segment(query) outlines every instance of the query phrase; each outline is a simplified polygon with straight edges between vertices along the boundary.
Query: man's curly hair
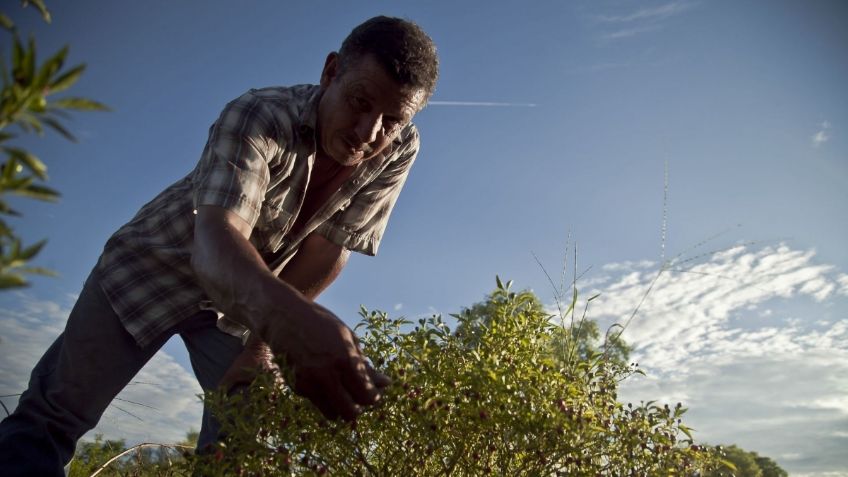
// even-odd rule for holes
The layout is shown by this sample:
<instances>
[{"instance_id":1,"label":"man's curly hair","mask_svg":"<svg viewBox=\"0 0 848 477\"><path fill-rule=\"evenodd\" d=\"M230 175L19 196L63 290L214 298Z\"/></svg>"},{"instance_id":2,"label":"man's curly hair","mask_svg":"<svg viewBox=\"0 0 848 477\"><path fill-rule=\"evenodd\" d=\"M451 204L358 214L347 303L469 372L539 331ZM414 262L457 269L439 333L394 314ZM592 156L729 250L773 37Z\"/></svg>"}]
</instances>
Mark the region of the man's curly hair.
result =
<instances>
[{"instance_id":1,"label":"man's curly hair","mask_svg":"<svg viewBox=\"0 0 848 477\"><path fill-rule=\"evenodd\" d=\"M354 28L342 44L339 54L339 64L341 73L363 56L369 54L373 55L391 76L403 86L424 90L426 100L433 94L438 76L438 58L435 45L430 37L416 24L408 20L384 16L378 16L368 20Z\"/></svg>"}]
</instances>

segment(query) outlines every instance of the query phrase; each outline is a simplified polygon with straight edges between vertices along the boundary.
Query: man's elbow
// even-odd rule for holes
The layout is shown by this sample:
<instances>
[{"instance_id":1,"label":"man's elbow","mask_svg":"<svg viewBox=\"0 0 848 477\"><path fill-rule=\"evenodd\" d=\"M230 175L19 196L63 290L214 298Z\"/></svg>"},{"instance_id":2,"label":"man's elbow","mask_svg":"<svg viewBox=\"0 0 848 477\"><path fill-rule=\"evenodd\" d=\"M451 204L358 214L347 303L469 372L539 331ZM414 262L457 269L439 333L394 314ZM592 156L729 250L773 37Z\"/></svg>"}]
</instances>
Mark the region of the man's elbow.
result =
<instances>
[{"instance_id":1,"label":"man's elbow","mask_svg":"<svg viewBox=\"0 0 848 477\"><path fill-rule=\"evenodd\" d=\"M329 262L333 262L345 264L350 253L346 248L331 241L317 233L313 232L305 238L301 247L301 251L313 257L320 257Z\"/></svg>"}]
</instances>

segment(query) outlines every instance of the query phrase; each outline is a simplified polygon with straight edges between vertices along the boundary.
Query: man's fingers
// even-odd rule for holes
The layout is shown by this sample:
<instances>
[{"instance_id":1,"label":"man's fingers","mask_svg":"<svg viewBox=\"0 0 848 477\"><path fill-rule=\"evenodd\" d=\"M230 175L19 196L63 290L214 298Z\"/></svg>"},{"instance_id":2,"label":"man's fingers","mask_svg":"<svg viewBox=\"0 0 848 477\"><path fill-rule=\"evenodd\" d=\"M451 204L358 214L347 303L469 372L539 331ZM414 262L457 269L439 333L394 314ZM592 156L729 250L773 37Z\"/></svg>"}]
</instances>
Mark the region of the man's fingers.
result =
<instances>
[{"instance_id":1,"label":"man's fingers","mask_svg":"<svg viewBox=\"0 0 848 477\"><path fill-rule=\"evenodd\" d=\"M334 386L326 392L326 397L330 402L331 406L337 411L339 416L346 421L352 421L361 413L362 409L351 397L347 391L337 380L333 380Z\"/></svg>"},{"instance_id":2,"label":"man's fingers","mask_svg":"<svg viewBox=\"0 0 848 477\"><path fill-rule=\"evenodd\" d=\"M360 356L352 356L345 362L340 363L340 372L342 384L356 403L363 405L371 405L377 402L380 396L380 390L375 384L372 378L367 362Z\"/></svg>"},{"instance_id":3,"label":"man's fingers","mask_svg":"<svg viewBox=\"0 0 848 477\"><path fill-rule=\"evenodd\" d=\"M317 407L324 417L330 420L334 420L340 417L349 421L355 419L362 410L353 400L340 383L339 376L335 373L331 376L324 374L311 374L299 373L295 378L295 385L293 389L295 393L306 398Z\"/></svg>"},{"instance_id":4,"label":"man's fingers","mask_svg":"<svg viewBox=\"0 0 848 477\"><path fill-rule=\"evenodd\" d=\"M366 362L367 370L371 379L375 386L381 390L389 386L392 382L390 377L376 370L370 363Z\"/></svg>"}]
</instances>

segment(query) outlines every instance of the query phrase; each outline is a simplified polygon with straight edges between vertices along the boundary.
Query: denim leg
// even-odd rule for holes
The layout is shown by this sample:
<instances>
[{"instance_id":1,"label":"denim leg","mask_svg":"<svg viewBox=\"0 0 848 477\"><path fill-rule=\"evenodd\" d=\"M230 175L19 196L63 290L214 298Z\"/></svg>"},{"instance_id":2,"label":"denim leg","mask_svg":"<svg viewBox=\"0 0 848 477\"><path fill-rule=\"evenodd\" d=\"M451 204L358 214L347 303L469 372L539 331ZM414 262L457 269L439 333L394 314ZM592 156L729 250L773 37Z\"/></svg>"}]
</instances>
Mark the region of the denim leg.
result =
<instances>
[{"instance_id":1,"label":"denim leg","mask_svg":"<svg viewBox=\"0 0 848 477\"><path fill-rule=\"evenodd\" d=\"M64 331L49 348L32 372L28 388L22 395L15 411L0 423L0 474L7 477L20 476L64 476L63 467L72 459L78 439L86 432L94 427L112 400L166 341L167 336L145 348L140 348L125 329L109 304L93 273L87 281L69 317Z\"/></svg>"},{"instance_id":2,"label":"denim leg","mask_svg":"<svg viewBox=\"0 0 848 477\"><path fill-rule=\"evenodd\" d=\"M212 391L216 389L228 368L244 348L240 339L219 330L216 325L217 315L212 312L202 312L192 317L181 325L179 333L187 348L193 370L204 392ZM197 450L201 451L207 446L214 443L219 439L220 423L204 404L202 421L198 439Z\"/></svg>"}]
</instances>

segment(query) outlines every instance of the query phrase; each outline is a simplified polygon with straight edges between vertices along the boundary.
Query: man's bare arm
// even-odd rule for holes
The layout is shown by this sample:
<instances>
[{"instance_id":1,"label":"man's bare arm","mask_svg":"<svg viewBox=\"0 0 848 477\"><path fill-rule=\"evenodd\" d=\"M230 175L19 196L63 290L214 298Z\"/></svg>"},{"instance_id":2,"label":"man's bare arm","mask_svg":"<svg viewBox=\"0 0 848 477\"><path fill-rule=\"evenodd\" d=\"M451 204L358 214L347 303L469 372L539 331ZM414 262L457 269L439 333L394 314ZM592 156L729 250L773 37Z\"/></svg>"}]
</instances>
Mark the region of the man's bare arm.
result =
<instances>
[{"instance_id":1,"label":"man's bare arm","mask_svg":"<svg viewBox=\"0 0 848 477\"><path fill-rule=\"evenodd\" d=\"M267 343L274 353L285 355L295 375L294 390L316 404L327 417L354 418L360 405L373 404L379 397L379 390L374 381L352 331L327 309L315 303L289 283L273 275L249 241L250 225L229 210L212 206L200 206L196 218L192 265L199 282L219 309L248 327L256 338ZM293 265L303 260L303 265L291 267L290 278L307 292L317 294L327 286L341 269L338 258L326 261L332 273L318 273L308 270L308 256L293 257ZM327 245L311 238L311 246Z\"/></svg>"}]
</instances>

